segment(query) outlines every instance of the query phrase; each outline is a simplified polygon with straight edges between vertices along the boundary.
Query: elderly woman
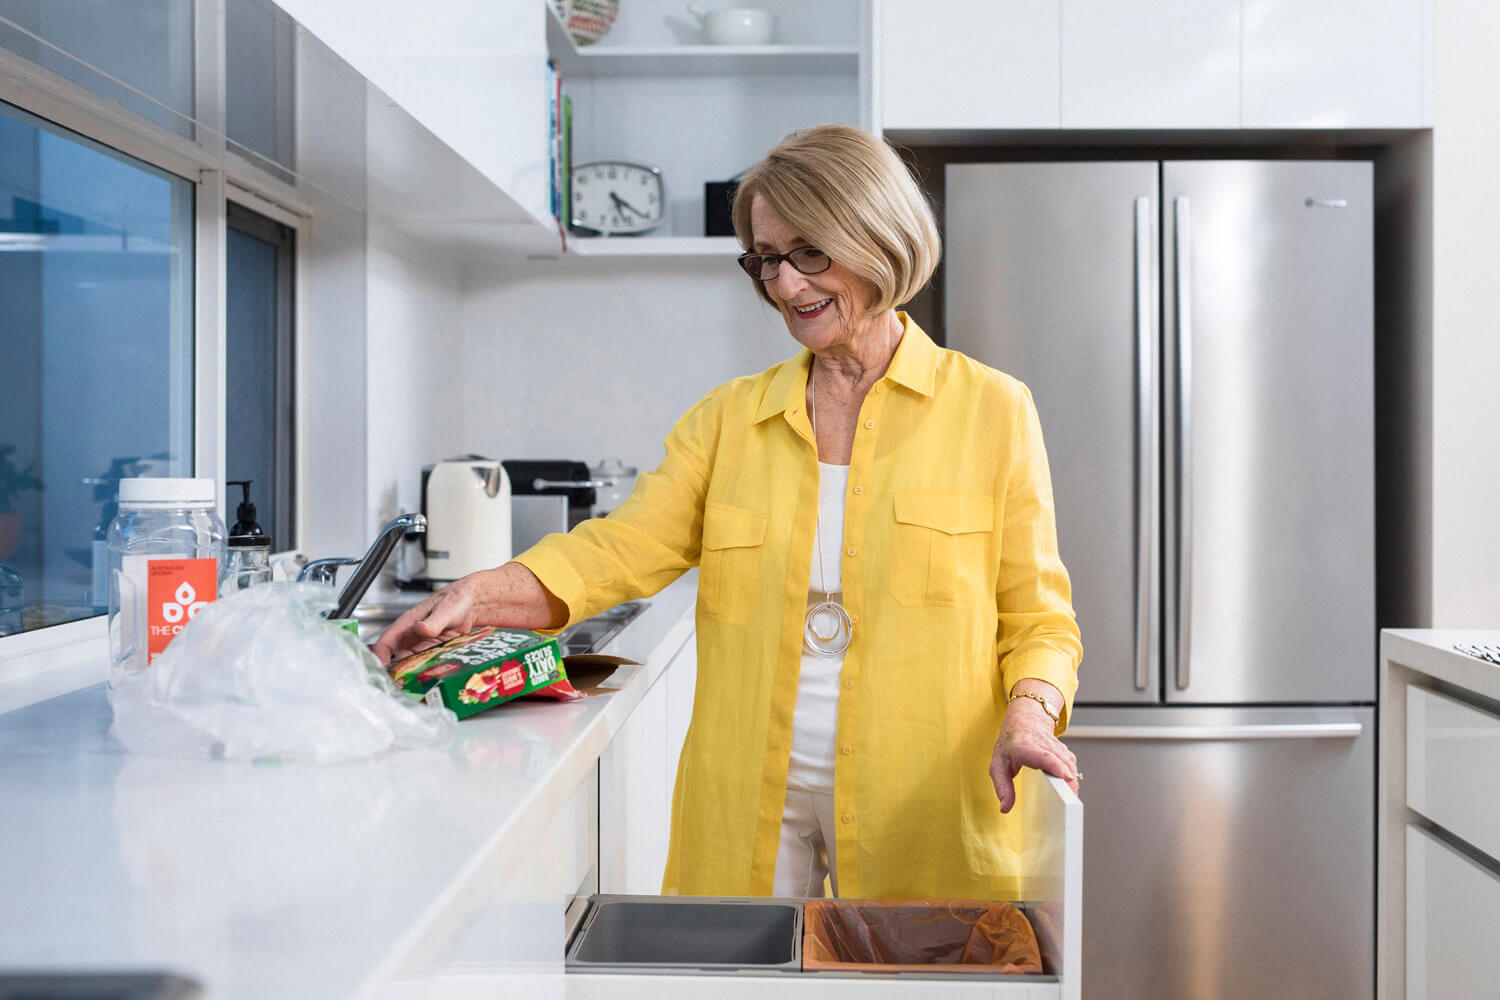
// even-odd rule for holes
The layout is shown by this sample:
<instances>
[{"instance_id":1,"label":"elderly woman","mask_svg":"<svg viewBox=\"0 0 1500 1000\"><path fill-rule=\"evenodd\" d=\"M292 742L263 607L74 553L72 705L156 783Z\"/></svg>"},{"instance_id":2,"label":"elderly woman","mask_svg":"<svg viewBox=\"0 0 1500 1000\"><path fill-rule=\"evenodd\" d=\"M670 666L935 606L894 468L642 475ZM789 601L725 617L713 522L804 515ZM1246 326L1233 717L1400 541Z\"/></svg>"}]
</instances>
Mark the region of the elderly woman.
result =
<instances>
[{"instance_id":1,"label":"elderly woman","mask_svg":"<svg viewBox=\"0 0 1500 1000\"><path fill-rule=\"evenodd\" d=\"M1005 898L1022 804L1012 813L1018 769L1031 766L1079 785L1076 758L1056 736L1066 728L1081 652L1067 574L1058 556L1048 467L1033 399L1020 382L935 343L896 308L928 282L939 257L939 239L929 205L898 156L885 143L851 127L823 126L791 134L742 178L733 211L745 271L803 349L791 360L715 388L682 418L667 437L665 459L610 516L549 537L507 565L460 580L404 615L377 644L382 659L485 623L552 629L657 590L699 565L697 694L676 783L665 893L821 896L826 874L837 896Z\"/></svg>"}]
</instances>

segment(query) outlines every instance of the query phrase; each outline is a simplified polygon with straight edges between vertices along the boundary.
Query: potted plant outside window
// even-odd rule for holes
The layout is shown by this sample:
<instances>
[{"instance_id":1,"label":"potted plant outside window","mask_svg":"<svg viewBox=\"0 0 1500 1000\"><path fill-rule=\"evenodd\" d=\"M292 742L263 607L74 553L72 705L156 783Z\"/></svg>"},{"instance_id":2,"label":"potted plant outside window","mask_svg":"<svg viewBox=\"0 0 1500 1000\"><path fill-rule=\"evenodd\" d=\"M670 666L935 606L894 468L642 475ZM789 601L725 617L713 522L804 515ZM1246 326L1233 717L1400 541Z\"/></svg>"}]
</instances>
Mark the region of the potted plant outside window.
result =
<instances>
[{"instance_id":1,"label":"potted plant outside window","mask_svg":"<svg viewBox=\"0 0 1500 1000\"><path fill-rule=\"evenodd\" d=\"M18 498L25 490L43 490L43 482L34 475L34 462L23 468L18 467L10 457L15 450L15 445L0 445L0 560L12 557L19 546L22 526L22 515L15 507Z\"/></svg>"}]
</instances>

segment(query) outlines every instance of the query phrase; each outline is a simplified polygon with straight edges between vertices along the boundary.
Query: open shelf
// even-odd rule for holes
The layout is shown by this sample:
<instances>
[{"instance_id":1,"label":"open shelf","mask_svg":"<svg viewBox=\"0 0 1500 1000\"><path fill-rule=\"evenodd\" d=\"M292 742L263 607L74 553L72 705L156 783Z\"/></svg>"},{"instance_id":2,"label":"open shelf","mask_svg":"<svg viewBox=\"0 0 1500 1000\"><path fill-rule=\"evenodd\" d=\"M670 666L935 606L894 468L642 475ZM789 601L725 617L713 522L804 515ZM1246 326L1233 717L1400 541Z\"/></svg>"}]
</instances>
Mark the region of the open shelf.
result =
<instances>
[{"instance_id":1,"label":"open shelf","mask_svg":"<svg viewBox=\"0 0 1500 1000\"><path fill-rule=\"evenodd\" d=\"M735 237L589 237L570 234L568 238L568 252L584 256L718 256L727 258L736 256L742 251Z\"/></svg>"},{"instance_id":2,"label":"open shelf","mask_svg":"<svg viewBox=\"0 0 1500 1000\"><path fill-rule=\"evenodd\" d=\"M752 46L697 45L654 46L577 46L549 5L548 12L548 45L564 79L606 77L720 75L850 75L858 73L859 48L854 45L774 45Z\"/></svg>"}]
</instances>

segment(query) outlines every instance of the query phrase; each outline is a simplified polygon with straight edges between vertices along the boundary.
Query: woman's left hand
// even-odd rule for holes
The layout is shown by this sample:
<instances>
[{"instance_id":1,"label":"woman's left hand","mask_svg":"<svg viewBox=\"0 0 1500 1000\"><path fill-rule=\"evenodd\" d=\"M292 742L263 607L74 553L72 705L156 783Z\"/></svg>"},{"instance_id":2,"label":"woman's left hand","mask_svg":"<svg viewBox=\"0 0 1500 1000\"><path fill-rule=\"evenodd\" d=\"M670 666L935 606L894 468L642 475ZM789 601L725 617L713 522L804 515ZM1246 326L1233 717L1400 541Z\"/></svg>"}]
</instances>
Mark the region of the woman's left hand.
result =
<instances>
[{"instance_id":1,"label":"woman's left hand","mask_svg":"<svg viewBox=\"0 0 1500 1000\"><path fill-rule=\"evenodd\" d=\"M1054 722L1041 705L1029 698L1016 698L1007 708L991 762L990 773L1003 813L1008 813L1015 803L1016 795L1014 780L1022 767L1032 767L1065 780L1076 795L1080 789L1077 758L1055 734Z\"/></svg>"}]
</instances>

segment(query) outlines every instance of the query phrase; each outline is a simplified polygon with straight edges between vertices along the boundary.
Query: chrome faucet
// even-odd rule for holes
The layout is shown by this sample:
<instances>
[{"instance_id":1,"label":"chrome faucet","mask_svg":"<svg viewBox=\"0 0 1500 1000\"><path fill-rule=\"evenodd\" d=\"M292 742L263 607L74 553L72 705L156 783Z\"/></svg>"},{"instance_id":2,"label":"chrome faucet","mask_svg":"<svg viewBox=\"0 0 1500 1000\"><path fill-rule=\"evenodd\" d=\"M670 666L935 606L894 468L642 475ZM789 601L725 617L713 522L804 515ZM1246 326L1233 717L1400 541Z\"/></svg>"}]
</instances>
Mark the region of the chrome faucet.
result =
<instances>
[{"instance_id":1,"label":"chrome faucet","mask_svg":"<svg viewBox=\"0 0 1500 1000\"><path fill-rule=\"evenodd\" d=\"M328 616L337 619L349 617L383 567L390 553L406 534L424 534L428 525L424 515L416 513L405 513L387 523L361 559L337 558L320 559L311 562L299 572L298 580L334 584L337 568L351 564L357 567L338 597L336 606Z\"/></svg>"}]
</instances>

